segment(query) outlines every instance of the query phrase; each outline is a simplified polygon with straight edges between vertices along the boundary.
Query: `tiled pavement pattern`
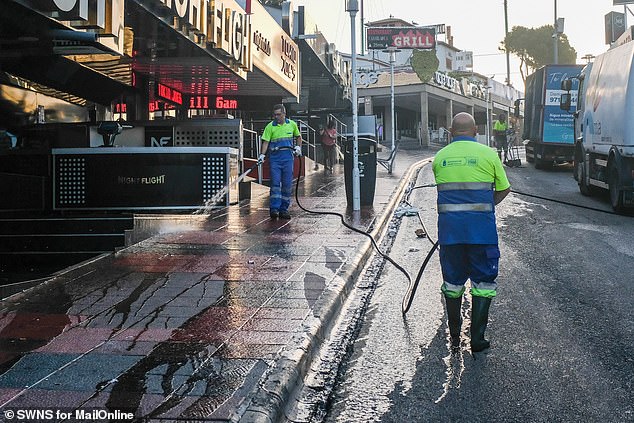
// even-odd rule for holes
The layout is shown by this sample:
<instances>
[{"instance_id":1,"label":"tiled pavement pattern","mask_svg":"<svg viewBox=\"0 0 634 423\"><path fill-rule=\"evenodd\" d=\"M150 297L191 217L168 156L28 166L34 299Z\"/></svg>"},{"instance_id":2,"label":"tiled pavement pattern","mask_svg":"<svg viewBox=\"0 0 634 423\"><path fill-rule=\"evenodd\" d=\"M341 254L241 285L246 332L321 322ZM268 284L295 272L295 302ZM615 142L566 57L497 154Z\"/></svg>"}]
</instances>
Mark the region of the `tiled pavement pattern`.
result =
<instances>
[{"instance_id":1,"label":"tiled pavement pattern","mask_svg":"<svg viewBox=\"0 0 634 423\"><path fill-rule=\"evenodd\" d=\"M311 353L301 343L329 319L355 278L370 247L366 238L344 227L336 217L311 215L300 210L293 200L291 221L269 219L267 188L254 186L252 201L215 211L210 215L148 217L159 234L113 254L68 270L43 284L0 302L0 411L33 408L69 411L93 409L134 413L138 421L191 421L268 420L267 409L284 400L285 386L277 386L279 397L267 404L249 404L254 393L265 378L278 380L274 384L292 383L292 375L300 377L302 372L287 368L307 357L293 358ZM354 226L364 229L375 228L389 216L410 165L432 155L431 151L413 152L404 150L397 155L394 173L390 175L378 167L374 207L364 207ZM333 177L317 171L300 184L300 201L306 209L347 213L342 166Z\"/></svg>"}]
</instances>

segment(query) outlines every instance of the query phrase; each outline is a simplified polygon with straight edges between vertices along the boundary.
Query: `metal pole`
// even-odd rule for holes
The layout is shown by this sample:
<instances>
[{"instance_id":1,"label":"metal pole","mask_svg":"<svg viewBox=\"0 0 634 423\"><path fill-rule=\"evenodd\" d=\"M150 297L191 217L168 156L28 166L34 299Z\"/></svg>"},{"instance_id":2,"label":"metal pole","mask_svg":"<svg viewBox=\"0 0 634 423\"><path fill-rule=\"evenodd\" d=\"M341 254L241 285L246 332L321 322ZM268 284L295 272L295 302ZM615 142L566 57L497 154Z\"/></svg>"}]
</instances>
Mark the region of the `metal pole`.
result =
<instances>
[{"instance_id":1,"label":"metal pole","mask_svg":"<svg viewBox=\"0 0 634 423\"><path fill-rule=\"evenodd\" d=\"M364 0L360 0L360 11L361 31L361 56L365 56L365 49L364 51L365 45L365 37L364 16Z\"/></svg>"},{"instance_id":2,"label":"metal pole","mask_svg":"<svg viewBox=\"0 0 634 423\"><path fill-rule=\"evenodd\" d=\"M554 32L553 36L554 40L554 64L558 64L558 40L559 36L557 28L557 0L554 0Z\"/></svg>"},{"instance_id":3,"label":"metal pole","mask_svg":"<svg viewBox=\"0 0 634 423\"><path fill-rule=\"evenodd\" d=\"M490 87L486 87L486 94L485 98L486 106L486 143L489 148L490 146L490 126L489 109Z\"/></svg>"},{"instance_id":4,"label":"metal pole","mask_svg":"<svg viewBox=\"0 0 634 423\"><path fill-rule=\"evenodd\" d=\"M390 56L389 59L390 63L391 79L391 118L392 126L391 124L392 152L395 148L396 124L395 117L394 92L394 72L395 52L395 48L388 48Z\"/></svg>"},{"instance_id":5,"label":"metal pole","mask_svg":"<svg viewBox=\"0 0 634 423\"><path fill-rule=\"evenodd\" d=\"M357 0L347 0L347 10L350 14L351 30L351 70L352 76L351 80L352 98L353 130L353 152L352 177L353 211L360 211L360 178L358 156L358 111L356 67L356 29L355 25L356 15L359 9Z\"/></svg>"},{"instance_id":6,"label":"metal pole","mask_svg":"<svg viewBox=\"0 0 634 423\"><path fill-rule=\"evenodd\" d=\"M507 79L506 77L507 86L511 86L510 77L510 54L507 46L505 46L506 60ZM508 34L508 19L507 0L504 0L504 7L505 29L505 39Z\"/></svg>"}]
</instances>

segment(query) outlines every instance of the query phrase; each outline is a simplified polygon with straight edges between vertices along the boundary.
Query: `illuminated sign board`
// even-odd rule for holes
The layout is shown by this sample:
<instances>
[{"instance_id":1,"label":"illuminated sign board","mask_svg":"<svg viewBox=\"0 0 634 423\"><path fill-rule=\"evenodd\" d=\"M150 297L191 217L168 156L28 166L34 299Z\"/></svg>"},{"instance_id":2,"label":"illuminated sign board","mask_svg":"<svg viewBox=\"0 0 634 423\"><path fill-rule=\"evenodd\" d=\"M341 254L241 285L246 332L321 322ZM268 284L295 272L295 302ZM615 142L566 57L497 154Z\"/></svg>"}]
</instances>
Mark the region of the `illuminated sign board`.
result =
<instances>
[{"instance_id":1,"label":"illuminated sign board","mask_svg":"<svg viewBox=\"0 0 634 423\"><path fill-rule=\"evenodd\" d=\"M239 108L239 103L237 99L230 99L220 96L214 97L216 99L205 96L190 96L189 107L191 109L211 109L209 108L235 110Z\"/></svg>"},{"instance_id":2,"label":"illuminated sign board","mask_svg":"<svg viewBox=\"0 0 634 423\"><path fill-rule=\"evenodd\" d=\"M430 50L434 49L436 44L435 35L436 33L435 28L429 27L371 27L367 29L367 49L385 49L389 47L393 47L401 49L407 49Z\"/></svg>"},{"instance_id":3,"label":"illuminated sign board","mask_svg":"<svg viewBox=\"0 0 634 423\"><path fill-rule=\"evenodd\" d=\"M156 94L159 99L173 103L179 105L183 105L183 94L177 90L160 83L156 83Z\"/></svg>"}]
</instances>

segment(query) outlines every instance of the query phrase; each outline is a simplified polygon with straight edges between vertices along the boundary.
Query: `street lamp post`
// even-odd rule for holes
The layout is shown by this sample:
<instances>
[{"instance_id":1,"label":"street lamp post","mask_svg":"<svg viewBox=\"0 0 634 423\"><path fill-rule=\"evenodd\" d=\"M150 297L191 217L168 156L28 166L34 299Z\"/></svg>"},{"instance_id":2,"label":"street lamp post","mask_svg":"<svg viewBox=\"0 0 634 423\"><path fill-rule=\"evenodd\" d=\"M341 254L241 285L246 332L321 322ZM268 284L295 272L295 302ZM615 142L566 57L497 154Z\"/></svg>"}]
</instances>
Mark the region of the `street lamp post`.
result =
<instances>
[{"instance_id":1,"label":"street lamp post","mask_svg":"<svg viewBox=\"0 0 634 423\"><path fill-rule=\"evenodd\" d=\"M488 86L484 87L486 90L485 98L486 108L486 131L485 129L486 135L486 145L491 148L490 135L490 122L489 103L491 96L490 89L493 87L486 85Z\"/></svg>"},{"instance_id":2,"label":"street lamp post","mask_svg":"<svg viewBox=\"0 0 634 423\"><path fill-rule=\"evenodd\" d=\"M505 43L506 65L506 70L507 74L506 79L506 85L509 86L511 85L510 76L510 53L508 47ZM508 11L507 0L504 0L504 7L505 29L505 42L508 35Z\"/></svg>"},{"instance_id":3,"label":"street lamp post","mask_svg":"<svg viewBox=\"0 0 634 423\"><path fill-rule=\"evenodd\" d=\"M396 126L395 117L394 90L394 64L396 60L396 53L402 51L395 48L397 47L388 47L387 49L382 51L389 53L390 70L391 80L391 92L390 90L391 98L391 134L392 144L391 149L394 150L395 148Z\"/></svg>"},{"instance_id":4,"label":"street lamp post","mask_svg":"<svg viewBox=\"0 0 634 423\"><path fill-rule=\"evenodd\" d=\"M557 20L557 0L554 0L554 32L553 36L554 40L554 64L558 64L558 40L559 36Z\"/></svg>"},{"instance_id":5,"label":"street lamp post","mask_svg":"<svg viewBox=\"0 0 634 423\"><path fill-rule=\"evenodd\" d=\"M358 156L358 109L356 67L356 15L359 9L358 0L346 0L346 11L350 13L351 31L351 69L352 108L353 134L353 151L352 174L352 185L353 211L360 211L360 178Z\"/></svg>"}]
</instances>

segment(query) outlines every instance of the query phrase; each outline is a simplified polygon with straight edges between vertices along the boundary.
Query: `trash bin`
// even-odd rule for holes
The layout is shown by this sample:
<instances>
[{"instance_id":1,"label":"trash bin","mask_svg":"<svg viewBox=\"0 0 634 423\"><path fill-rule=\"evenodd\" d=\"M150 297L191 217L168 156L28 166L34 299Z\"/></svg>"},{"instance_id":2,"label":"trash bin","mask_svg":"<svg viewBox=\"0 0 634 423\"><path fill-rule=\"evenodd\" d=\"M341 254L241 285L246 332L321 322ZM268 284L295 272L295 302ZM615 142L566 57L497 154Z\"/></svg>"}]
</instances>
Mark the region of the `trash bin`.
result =
<instances>
[{"instance_id":1,"label":"trash bin","mask_svg":"<svg viewBox=\"0 0 634 423\"><path fill-rule=\"evenodd\" d=\"M376 183L377 151L377 144L375 140L367 138L358 138L358 163L360 179L360 205L373 205ZM346 193L348 207L353 205L352 179L353 159L353 137L349 136L346 140L344 151L344 170Z\"/></svg>"}]
</instances>

